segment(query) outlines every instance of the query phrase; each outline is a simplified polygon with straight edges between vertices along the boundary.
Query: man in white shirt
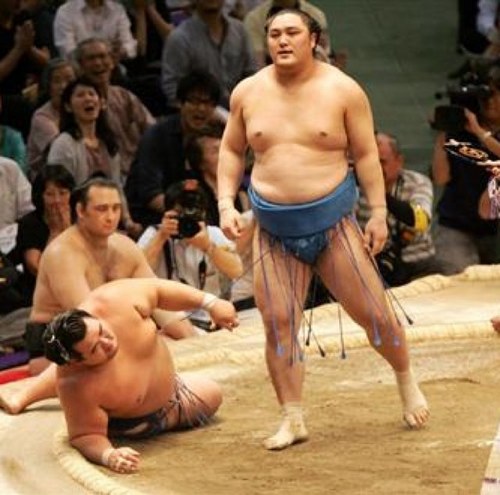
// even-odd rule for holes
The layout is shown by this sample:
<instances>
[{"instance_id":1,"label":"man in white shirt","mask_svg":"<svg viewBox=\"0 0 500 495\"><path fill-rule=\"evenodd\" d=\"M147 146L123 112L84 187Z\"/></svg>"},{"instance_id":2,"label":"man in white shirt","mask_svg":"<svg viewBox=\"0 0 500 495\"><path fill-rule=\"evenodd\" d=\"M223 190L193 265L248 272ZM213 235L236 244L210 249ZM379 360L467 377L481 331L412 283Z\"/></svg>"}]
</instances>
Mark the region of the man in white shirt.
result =
<instances>
[{"instance_id":1,"label":"man in white shirt","mask_svg":"<svg viewBox=\"0 0 500 495\"><path fill-rule=\"evenodd\" d=\"M112 45L114 54L117 60L128 58L135 58L137 54L137 42L132 35L130 21L123 6L118 2L110 0L69 0L58 8L54 22L54 42L61 55L66 58L72 55L79 42L92 37L98 37L106 40Z\"/></svg>"}]
</instances>

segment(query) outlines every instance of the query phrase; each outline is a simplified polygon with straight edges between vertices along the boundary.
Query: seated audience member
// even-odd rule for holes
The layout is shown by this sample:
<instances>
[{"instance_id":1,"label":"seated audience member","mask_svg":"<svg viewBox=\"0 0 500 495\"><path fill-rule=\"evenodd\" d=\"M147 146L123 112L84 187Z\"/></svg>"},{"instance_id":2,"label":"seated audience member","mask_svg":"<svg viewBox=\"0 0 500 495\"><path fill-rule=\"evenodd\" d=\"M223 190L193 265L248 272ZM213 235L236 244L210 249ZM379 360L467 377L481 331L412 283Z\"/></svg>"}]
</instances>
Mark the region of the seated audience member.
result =
<instances>
[{"instance_id":1,"label":"seated audience member","mask_svg":"<svg viewBox=\"0 0 500 495\"><path fill-rule=\"evenodd\" d=\"M91 177L97 175L108 177L117 183L121 189L120 158L114 133L109 126L103 108L104 102L97 85L87 77L80 77L69 83L63 92L61 102L61 133L51 144L47 161L65 166L71 173L75 179L76 184L80 184ZM142 227L134 222L130 216L126 200L123 205L123 225L129 235L135 238L141 233Z\"/></svg>"},{"instance_id":2,"label":"seated audience member","mask_svg":"<svg viewBox=\"0 0 500 495\"><path fill-rule=\"evenodd\" d=\"M287 8L297 8L305 12L317 22L321 32L318 44L316 50L322 51L324 60L328 60L330 53L330 37L328 31L327 19L325 13L311 3L304 0L265 0L247 13L243 21L247 33L251 41L252 47L257 63L260 68L267 64L269 60L267 49L266 36L266 24L268 17L280 10Z\"/></svg>"},{"instance_id":3,"label":"seated audience member","mask_svg":"<svg viewBox=\"0 0 500 495\"><path fill-rule=\"evenodd\" d=\"M73 192L71 199L72 214L75 219L73 224L49 243L41 256L30 318L25 334L26 346L30 354L30 370L32 374L37 374L48 365L47 360L43 358L43 348L41 337L48 322L58 313L76 306L94 289L108 281L124 278L143 278L155 276L140 248L131 239L117 231L123 203L118 185L106 178L97 177L89 180L77 187ZM173 322L169 330L177 339L193 334L191 326L183 322Z\"/></svg>"},{"instance_id":4,"label":"seated audience member","mask_svg":"<svg viewBox=\"0 0 500 495\"><path fill-rule=\"evenodd\" d=\"M230 280L242 275L242 263L233 243L225 237L219 227L206 224L207 198L196 180L189 179L170 186L165 192L165 212L160 226L149 226L138 241L157 276L182 282L201 290L205 290L219 297L229 299L231 295L225 293L224 277ZM199 309L189 317L193 324L206 330L211 330L210 316L204 311Z\"/></svg>"},{"instance_id":5,"label":"seated audience member","mask_svg":"<svg viewBox=\"0 0 500 495\"><path fill-rule=\"evenodd\" d=\"M438 221L434 235L436 250L436 257L442 273L450 275L463 271L467 266L475 264L489 264L498 262L497 246L498 220L481 218L478 211L480 199L488 184L490 172L481 166L474 166L469 159L447 152L444 146L449 139L470 143L473 147L482 148L500 157L500 134L496 131L500 125L500 67L493 67L488 74L488 82L491 92L487 98L479 99L479 111L475 113L467 110L465 130L461 132L439 132L436 139L432 167L434 184L444 187L437 207Z\"/></svg>"},{"instance_id":6,"label":"seated audience member","mask_svg":"<svg viewBox=\"0 0 500 495\"><path fill-rule=\"evenodd\" d=\"M229 95L239 81L253 74L256 70L256 65L249 39L241 21L223 14L223 1L197 0L194 4L194 10L192 16L173 30L166 40L162 58L162 88L169 105L175 107L179 103L175 100L180 79L193 70L204 70L210 72L218 81L221 88L221 97L219 102L225 109L229 108Z\"/></svg>"},{"instance_id":7,"label":"seated audience member","mask_svg":"<svg viewBox=\"0 0 500 495\"><path fill-rule=\"evenodd\" d=\"M137 155L132 165L125 188L133 219L146 226L161 223L164 211L164 192L169 185L187 178L189 174L186 169L185 144L190 135L202 128L214 118L214 110L220 95L220 88L218 82L211 74L201 71L195 71L181 79L177 91L177 98L180 103L180 111L167 117L146 131L141 140Z\"/></svg>"},{"instance_id":8,"label":"seated audience member","mask_svg":"<svg viewBox=\"0 0 500 495\"><path fill-rule=\"evenodd\" d=\"M2 156L11 159L17 163L26 176L28 173L26 158L26 146L22 134L18 131L9 126L4 125L0 125L0 156Z\"/></svg>"},{"instance_id":9,"label":"seated audience member","mask_svg":"<svg viewBox=\"0 0 500 495\"><path fill-rule=\"evenodd\" d=\"M120 163L122 179L122 184L128 174L133 159L136 155L141 137L149 126L155 123L155 119L137 97L125 88L111 84L111 78L114 64L109 43L104 40L96 38L89 38L78 44L75 57L82 75L91 80L98 88L105 101L109 126L114 134L118 149L121 158Z\"/></svg>"},{"instance_id":10,"label":"seated audience member","mask_svg":"<svg viewBox=\"0 0 500 495\"><path fill-rule=\"evenodd\" d=\"M120 184L120 160L114 135L107 123L103 108L103 99L98 87L92 81L85 77L80 77L69 83L63 91L61 99L61 115L60 134L51 144L48 156L47 163L57 163L65 166L75 179L76 184L80 184L96 173L100 173Z\"/></svg>"},{"instance_id":11,"label":"seated audience member","mask_svg":"<svg viewBox=\"0 0 500 495\"><path fill-rule=\"evenodd\" d=\"M48 244L57 236L71 225L70 204L70 195L75 185L74 177L61 165L52 165L48 164L36 176L32 186L32 200L35 210L22 217L19 222L15 250L23 265L23 273L21 280L23 285L24 293L31 305L42 253Z\"/></svg>"},{"instance_id":12,"label":"seated audience member","mask_svg":"<svg viewBox=\"0 0 500 495\"><path fill-rule=\"evenodd\" d=\"M60 58L50 60L45 69L41 80L40 91L40 99L45 102L34 112L31 122L31 126L27 144L27 148L29 176L33 179L45 162L45 158L50 144L59 134L60 130L60 121L61 99L62 93L68 83L75 79L75 72L71 64L67 61Z\"/></svg>"},{"instance_id":13,"label":"seated audience member","mask_svg":"<svg viewBox=\"0 0 500 495\"><path fill-rule=\"evenodd\" d=\"M88 460L121 474L138 471L140 453L120 442L113 445L117 436L129 440L153 437L163 432L205 425L217 410L222 400L221 388L213 381L201 376L177 374L166 341L157 333L153 318L156 309L183 310L200 307L206 308L215 323L230 330L239 325L235 309L230 303L198 290L175 282L155 279L114 281L97 289L82 300L78 307L55 317L48 326L43 338L45 355L55 363L34 381L35 385L27 394L25 390L9 396L2 391L0 404L8 413L20 412L36 401L58 396L66 419L70 444Z\"/></svg>"},{"instance_id":14,"label":"seated audience member","mask_svg":"<svg viewBox=\"0 0 500 495\"><path fill-rule=\"evenodd\" d=\"M123 6L118 2L111 0L69 0L57 9L54 24L54 42L61 56L67 58L71 56L79 43L91 37L97 37L108 41L112 47L114 60L118 62L122 59L135 58L137 54L137 42L133 36L131 30L130 21Z\"/></svg>"},{"instance_id":15,"label":"seated audience member","mask_svg":"<svg viewBox=\"0 0 500 495\"><path fill-rule=\"evenodd\" d=\"M43 46L37 46L35 42L36 32L32 21L28 19L18 11L19 2L3 0L0 3L0 94L19 95L35 82L41 71L50 58L49 50Z\"/></svg>"},{"instance_id":16,"label":"seated audience member","mask_svg":"<svg viewBox=\"0 0 500 495\"><path fill-rule=\"evenodd\" d=\"M208 201L207 212L207 223L210 225L219 225L219 215L217 203L217 169L219 154L219 150L222 136L223 128L220 124L216 123L204 127L189 137L185 149L187 163L191 169L193 177L197 179L206 196ZM242 186L235 201L235 205L238 210L242 212L250 208L248 197Z\"/></svg>"},{"instance_id":17,"label":"seated audience member","mask_svg":"<svg viewBox=\"0 0 500 495\"><path fill-rule=\"evenodd\" d=\"M22 217L34 209L31 199L31 185L16 162L4 157L0 157L0 230L15 223Z\"/></svg>"},{"instance_id":18,"label":"seated audience member","mask_svg":"<svg viewBox=\"0 0 500 495\"><path fill-rule=\"evenodd\" d=\"M383 250L376 258L381 273L387 283L392 286L397 286L405 284L417 278L437 272L438 268L435 259L435 250L430 228L432 216L433 196L433 189L431 180L426 176L418 172L404 168L404 158L396 138L388 134L378 132L376 136L380 161L385 183L387 208L388 212L387 218L389 234L387 242ZM360 225L362 229L370 217L371 210L379 206L374 205L370 208L365 197L361 196L359 201L357 214Z\"/></svg>"},{"instance_id":19,"label":"seated audience member","mask_svg":"<svg viewBox=\"0 0 500 495\"><path fill-rule=\"evenodd\" d=\"M46 48L51 57L55 57L57 53L54 43L53 35L54 11L52 7L49 7L47 0L20 0L20 7L21 15L30 20L33 24L35 32L35 45Z\"/></svg>"}]
</instances>

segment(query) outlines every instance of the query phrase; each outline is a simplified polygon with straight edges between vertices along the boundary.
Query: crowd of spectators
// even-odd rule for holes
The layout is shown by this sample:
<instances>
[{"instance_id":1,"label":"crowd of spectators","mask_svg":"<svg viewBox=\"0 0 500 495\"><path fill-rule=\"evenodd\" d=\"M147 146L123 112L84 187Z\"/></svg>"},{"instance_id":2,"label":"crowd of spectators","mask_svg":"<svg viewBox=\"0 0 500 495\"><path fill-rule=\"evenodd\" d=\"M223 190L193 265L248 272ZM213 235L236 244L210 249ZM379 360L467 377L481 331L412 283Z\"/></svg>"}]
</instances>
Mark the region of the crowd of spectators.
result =
<instances>
[{"instance_id":1,"label":"crowd of spectators","mask_svg":"<svg viewBox=\"0 0 500 495\"><path fill-rule=\"evenodd\" d=\"M0 249L21 272L15 288L24 295L20 302L0 312L33 305L39 264L46 247L75 220L76 209L70 215L70 191L98 175L113 180L120 195L120 230L142 248L142 255L156 276L177 279L233 301L239 310L254 307L251 276L253 219L246 194L248 175L243 178L236 204L248 226L236 244L226 239L218 227L217 190L218 151L232 91L236 84L268 63L265 39L266 16L282 8L301 8L316 21L319 36L318 57L334 65L336 57L325 14L314 3L303 0L205 0L183 1L137 0L69 0L60 3L47 0L0 0ZM480 210L491 175L483 168L466 166L443 148L448 139L470 140L500 157L500 76L492 72L488 80L491 92L474 113L468 110L466 127L458 134L438 132L430 176L405 167L404 146L387 130L376 134L385 182L388 212L389 242L376 261L388 285L397 286L432 273L456 274L472 263L495 263L498 222ZM186 195L192 197L199 214L194 216L195 229L185 234L183 216L193 219L190 205L183 204ZM356 213L362 227L367 218L366 199L361 195ZM205 315L191 315L193 326L211 330ZM494 43L493 27L483 19L482 36ZM443 188L435 216L433 184ZM312 297L311 305L325 301ZM0 283L0 295L8 288ZM54 301L64 310L65 302ZM249 173L252 158L248 153Z\"/></svg>"}]
</instances>

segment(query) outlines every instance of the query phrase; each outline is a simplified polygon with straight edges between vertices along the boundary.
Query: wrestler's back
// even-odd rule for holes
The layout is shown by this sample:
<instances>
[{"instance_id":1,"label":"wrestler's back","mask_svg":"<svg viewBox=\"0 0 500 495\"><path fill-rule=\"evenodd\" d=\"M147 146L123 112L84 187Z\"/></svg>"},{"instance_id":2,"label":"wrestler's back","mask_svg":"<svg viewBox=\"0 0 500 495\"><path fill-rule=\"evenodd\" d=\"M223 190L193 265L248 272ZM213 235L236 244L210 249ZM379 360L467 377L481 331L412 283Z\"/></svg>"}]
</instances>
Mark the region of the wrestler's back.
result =
<instances>
[{"instance_id":1,"label":"wrestler's back","mask_svg":"<svg viewBox=\"0 0 500 495\"><path fill-rule=\"evenodd\" d=\"M346 151L348 142L344 123L345 111L345 98L350 80L336 69L326 64L318 63L313 77L294 85L286 86L277 82L271 67L260 71L244 93L243 108L247 140L255 155L255 162L252 173L252 184L261 196L271 201L282 203L296 203L305 202L324 196L332 191L344 179L348 165Z\"/></svg>"}]
</instances>

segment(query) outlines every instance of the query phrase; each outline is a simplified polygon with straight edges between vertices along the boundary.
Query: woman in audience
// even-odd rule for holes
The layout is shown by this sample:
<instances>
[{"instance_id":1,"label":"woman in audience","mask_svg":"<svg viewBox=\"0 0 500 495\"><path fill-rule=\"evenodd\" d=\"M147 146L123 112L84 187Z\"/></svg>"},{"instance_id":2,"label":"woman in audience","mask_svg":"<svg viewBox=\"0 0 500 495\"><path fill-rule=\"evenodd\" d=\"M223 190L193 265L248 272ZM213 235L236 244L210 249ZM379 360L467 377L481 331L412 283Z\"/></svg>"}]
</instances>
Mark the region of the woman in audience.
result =
<instances>
[{"instance_id":1,"label":"woman in audience","mask_svg":"<svg viewBox=\"0 0 500 495\"><path fill-rule=\"evenodd\" d=\"M43 165L44 161L44 156L48 151L48 147L53 140L59 133L61 98L62 93L69 82L73 81L76 77L75 72L71 64L63 59L57 58L51 60L45 69L41 83L41 101L49 100L36 110L32 117L30 131L27 144L27 160L30 177L33 178Z\"/></svg>"},{"instance_id":2,"label":"woman in audience","mask_svg":"<svg viewBox=\"0 0 500 495\"><path fill-rule=\"evenodd\" d=\"M112 180L121 187L121 167L116 138L107 121L104 108L104 100L97 85L86 77L79 77L68 84L62 94L61 101L61 133L51 144L48 156L47 163L57 163L63 165L74 176L77 186L89 178L96 175L104 176ZM122 226L131 237L137 239L143 228L132 220L123 192L123 205Z\"/></svg>"},{"instance_id":3,"label":"woman in audience","mask_svg":"<svg viewBox=\"0 0 500 495\"><path fill-rule=\"evenodd\" d=\"M51 144L48 156L48 163L58 163L66 167L74 176L76 184L80 184L93 175L100 174L112 179L120 184L120 159L117 149L116 139L108 125L104 110L104 101L97 86L91 81L83 76L69 83L63 91L61 99L61 109L60 133Z\"/></svg>"},{"instance_id":4,"label":"woman in audience","mask_svg":"<svg viewBox=\"0 0 500 495\"><path fill-rule=\"evenodd\" d=\"M75 184L73 176L61 165L46 165L37 175L32 186L32 202L35 207L34 211L22 217L19 222L15 249L19 260L23 264L22 287L28 300L32 301L41 255L47 244L71 224L70 215L70 196Z\"/></svg>"}]
</instances>

